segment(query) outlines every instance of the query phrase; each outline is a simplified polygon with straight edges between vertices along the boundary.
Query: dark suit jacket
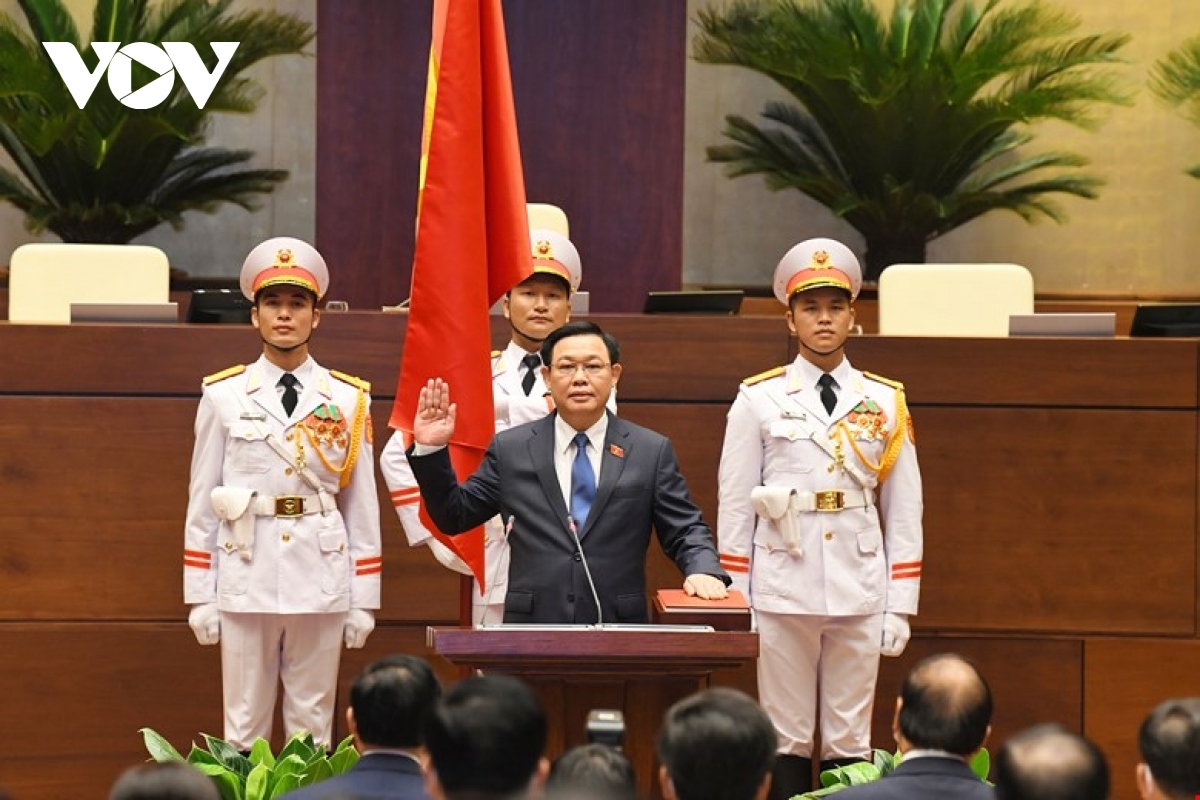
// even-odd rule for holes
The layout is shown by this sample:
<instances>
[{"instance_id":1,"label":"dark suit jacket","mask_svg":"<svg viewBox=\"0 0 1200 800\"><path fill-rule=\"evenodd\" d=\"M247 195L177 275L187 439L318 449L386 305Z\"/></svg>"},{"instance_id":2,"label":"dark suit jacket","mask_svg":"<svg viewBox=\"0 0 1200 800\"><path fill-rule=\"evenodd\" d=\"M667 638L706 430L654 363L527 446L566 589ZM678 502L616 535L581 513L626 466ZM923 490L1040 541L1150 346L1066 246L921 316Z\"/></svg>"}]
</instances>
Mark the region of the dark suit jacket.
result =
<instances>
[{"instance_id":1,"label":"dark suit jacket","mask_svg":"<svg viewBox=\"0 0 1200 800\"><path fill-rule=\"evenodd\" d=\"M964 762L952 758L940 757L922 757L904 761L892 772L875 782L847 788L836 794L837 800L994 800L993 787L978 779Z\"/></svg>"},{"instance_id":2,"label":"dark suit jacket","mask_svg":"<svg viewBox=\"0 0 1200 800\"><path fill-rule=\"evenodd\" d=\"M355 797L359 800L430 800L425 788L420 766L412 759L398 754L374 752L365 755L347 772L288 793L283 796L289 800L322 800L329 798Z\"/></svg>"},{"instance_id":3,"label":"dark suit jacket","mask_svg":"<svg viewBox=\"0 0 1200 800\"><path fill-rule=\"evenodd\" d=\"M511 623L596 623L596 608L568 523L568 512L554 467L554 415L497 433L476 473L458 486L446 448L422 457L408 455L428 513L439 529L450 536L472 529L499 513L510 528L511 557L504 621ZM647 622L645 560L652 526L663 549L685 576L698 573L714 575L729 583L730 579L720 567L711 532L692 501L667 438L610 414L595 499L585 525L578 531L602 607L604 622Z\"/></svg>"}]
</instances>

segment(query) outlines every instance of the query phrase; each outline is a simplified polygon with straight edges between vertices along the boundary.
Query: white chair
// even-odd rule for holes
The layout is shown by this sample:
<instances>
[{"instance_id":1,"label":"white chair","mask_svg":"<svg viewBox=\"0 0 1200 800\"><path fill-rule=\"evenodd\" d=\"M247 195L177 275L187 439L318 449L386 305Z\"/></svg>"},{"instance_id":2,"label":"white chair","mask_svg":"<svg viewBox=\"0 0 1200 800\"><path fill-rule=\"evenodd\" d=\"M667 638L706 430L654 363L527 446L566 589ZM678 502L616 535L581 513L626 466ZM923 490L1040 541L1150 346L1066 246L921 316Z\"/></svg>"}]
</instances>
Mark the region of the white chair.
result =
<instances>
[{"instance_id":1,"label":"white chair","mask_svg":"<svg viewBox=\"0 0 1200 800\"><path fill-rule=\"evenodd\" d=\"M880 278L878 293L880 333L884 335L966 337L1004 337L1008 335L1010 315L1034 313L1034 288L1032 275L1026 268L1013 264L896 264L885 269Z\"/></svg>"},{"instance_id":2,"label":"white chair","mask_svg":"<svg viewBox=\"0 0 1200 800\"><path fill-rule=\"evenodd\" d=\"M158 248L138 245L36 243L19 246L11 257L9 280L9 320L14 323L70 323L72 303L167 303L169 299L169 264L166 254Z\"/></svg>"},{"instance_id":3,"label":"white chair","mask_svg":"<svg viewBox=\"0 0 1200 800\"><path fill-rule=\"evenodd\" d=\"M548 229L560 234L570 239L568 219L564 211L559 207L551 204L541 203L527 203L527 212L530 229Z\"/></svg>"}]
</instances>

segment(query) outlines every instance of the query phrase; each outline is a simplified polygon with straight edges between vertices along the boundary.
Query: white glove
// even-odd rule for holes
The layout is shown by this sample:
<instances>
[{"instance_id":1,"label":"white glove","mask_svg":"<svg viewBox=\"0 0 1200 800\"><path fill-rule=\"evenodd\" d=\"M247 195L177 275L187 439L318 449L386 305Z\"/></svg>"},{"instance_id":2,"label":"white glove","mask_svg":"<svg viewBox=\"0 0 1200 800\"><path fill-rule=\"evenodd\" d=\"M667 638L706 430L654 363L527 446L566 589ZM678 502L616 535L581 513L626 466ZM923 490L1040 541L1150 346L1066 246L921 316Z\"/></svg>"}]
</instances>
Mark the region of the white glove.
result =
<instances>
[{"instance_id":1,"label":"white glove","mask_svg":"<svg viewBox=\"0 0 1200 800\"><path fill-rule=\"evenodd\" d=\"M910 627L905 615L888 612L884 612L880 653L884 656L894 657L902 654L910 637Z\"/></svg>"},{"instance_id":2,"label":"white glove","mask_svg":"<svg viewBox=\"0 0 1200 800\"><path fill-rule=\"evenodd\" d=\"M220 640L220 618L217 603L213 602L194 605L189 614L188 622L194 633L199 644L207 646L218 644Z\"/></svg>"},{"instance_id":3,"label":"white glove","mask_svg":"<svg viewBox=\"0 0 1200 800\"><path fill-rule=\"evenodd\" d=\"M344 625L344 639L347 649L359 649L364 646L369 635L375 627L374 615L371 611L363 609L350 609L346 617Z\"/></svg>"}]
</instances>

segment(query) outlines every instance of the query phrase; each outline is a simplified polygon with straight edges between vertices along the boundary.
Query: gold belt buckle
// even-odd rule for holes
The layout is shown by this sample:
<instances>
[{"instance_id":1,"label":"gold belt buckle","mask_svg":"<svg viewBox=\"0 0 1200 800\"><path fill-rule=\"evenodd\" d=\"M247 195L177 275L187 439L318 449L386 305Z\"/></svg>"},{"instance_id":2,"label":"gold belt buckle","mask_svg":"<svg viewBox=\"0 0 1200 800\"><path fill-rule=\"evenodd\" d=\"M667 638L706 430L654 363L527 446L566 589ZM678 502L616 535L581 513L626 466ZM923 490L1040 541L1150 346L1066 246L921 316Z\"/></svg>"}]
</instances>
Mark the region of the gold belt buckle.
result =
<instances>
[{"instance_id":1,"label":"gold belt buckle","mask_svg":"<svg viewBox=\"0 0 1200 800\"><path fill-rule=\"evenodd\" d=\"M818 512L832 512L842 510L845 506L845 496L843 491L837 490L815 492L815 507Z\"/></svg>"},{"instance_id":2,"label":"gold belt buckle","mask_svg":"<svg viewBox=\"0 0 1200 800\"><path fill-rule=\"evenodd\" d=\"M297 517L303 515L304 511L304 498L300 496L277 496L275 499L275 516L280 517Z\"/></svg>"}]
</instances>

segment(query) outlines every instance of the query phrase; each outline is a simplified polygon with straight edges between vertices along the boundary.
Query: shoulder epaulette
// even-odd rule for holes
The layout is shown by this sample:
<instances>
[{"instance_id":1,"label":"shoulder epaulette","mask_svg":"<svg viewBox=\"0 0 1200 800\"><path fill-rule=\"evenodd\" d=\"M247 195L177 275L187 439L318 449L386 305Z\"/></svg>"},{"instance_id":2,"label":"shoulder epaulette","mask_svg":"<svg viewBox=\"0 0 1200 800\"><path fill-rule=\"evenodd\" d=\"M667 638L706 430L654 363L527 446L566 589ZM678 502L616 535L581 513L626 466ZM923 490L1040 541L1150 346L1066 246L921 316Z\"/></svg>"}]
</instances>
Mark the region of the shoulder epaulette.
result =
<instances>
[{"instance_id":1,"label":"shoulder epaulette","mask_svg":"<svg viewBox=\"0 0 1200 800\"><path fill-rule=\"evenodd\" d=\"M370 392L371 387L371 383L360 378L335 370L330 370L330 375L340 380L366 392Z\"/></svg>"},{"instance_id":2,"label":"shoulder epaulette","mask_svg":"<svg viewBox=\"0 0 1200 800\"><path fill-rule=\"evenodd\" d=\"M236 365L209 375L203 378L202 383L206 386L240 374L247 369L246 365Z\"/></svg>"},{"instance_id":3,"label":"shoulder epaulette","mask_svg":"<svg viewBox=\"0 0 1200 800\"><path fill-rule=\"evenodd\" d=\"M746 378L742 381L743 385L750 386L771 378L776 377L783 374L786 370L786 366L779 366Z\"/></svg>"},{"instance_id":4,"label":"shoulder epaulette","mask_svg":"<svg viewBox=\"0 0 1200 800\"><path fill-rule=\"evenodd\" d=\"M903 383L868 372L863 371L863 375L870 379L888 386L898 391L904 391L904 387Z\"/></svg>"}]
</instances>

